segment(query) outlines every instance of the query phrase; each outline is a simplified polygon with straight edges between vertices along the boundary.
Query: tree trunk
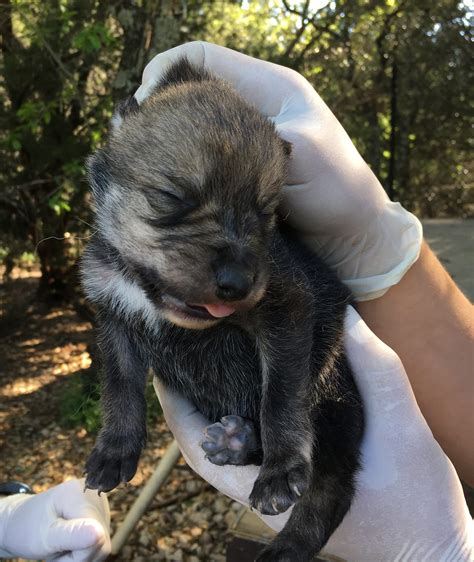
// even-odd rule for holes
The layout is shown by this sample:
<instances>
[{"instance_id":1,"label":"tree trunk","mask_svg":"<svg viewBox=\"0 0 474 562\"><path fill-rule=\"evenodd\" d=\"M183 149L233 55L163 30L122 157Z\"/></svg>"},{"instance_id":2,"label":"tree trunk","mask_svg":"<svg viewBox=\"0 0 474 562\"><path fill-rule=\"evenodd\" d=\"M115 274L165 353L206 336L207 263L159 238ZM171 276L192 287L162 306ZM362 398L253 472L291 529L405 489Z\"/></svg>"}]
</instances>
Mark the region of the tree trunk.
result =
<instances>
[{"instance_id":1,"label":"tree trunk","mask_svg":"<svg viewBox=\"0 0 474 562\"><path fill-rule=\"evenodd\" d=\"M64 279L65 275L65 268L59 264L57 247L53 252L50 245L42 244L38 249L38 255L40 260L41 276L40 283L38 289L38 296L43 300L62 300L61 295L64 293L65 287Z\"/></svg>"},{"instance_id":2,"label":"tree trunk","mask_svg":"<svg viewBox=\"0 0 474 562\"><path fill-rule=\"evenodd\" d=\"M125 47L122 53L118 71L113 86L115 100L117 101L133 93L138 87L141 81L141 76L145 66L153 56L186 41L187 35L182 26L187 16L186 2L175 0L160 0L146 9L132 0L125 0L116 14L123 30Z\"/></svg>"},{"instance_id":3,"label":"tree trunk","mask_svg":"<svg viewBox=\"0 0 474 562\"><path fill-rule=\"evenodd\" d=\"M50 302L61 302L65 300L69 300L76 293L78 282L77 268L69 254L68 242L64 237L64 229L57 228L54 232L54 238L50 237L38 243L37 248L37 252L40 262L41 276L38 291L38 297L42 300Z\"/></svg>"},{"instance_id":4,"label":"tree trunk","mask_svg":"<svg viewBox=\"0 0 474 562\"><path fill-rule=\"evenodd\" d=\"M398 118L397 93L397 62L395 58L392 65L392 73L390 87L390 140L389 144L390 156L387 183L387 192L390 198L393 199L395 195L395 179L396 161L397 139Z\"/></svg>"}]
</instances>

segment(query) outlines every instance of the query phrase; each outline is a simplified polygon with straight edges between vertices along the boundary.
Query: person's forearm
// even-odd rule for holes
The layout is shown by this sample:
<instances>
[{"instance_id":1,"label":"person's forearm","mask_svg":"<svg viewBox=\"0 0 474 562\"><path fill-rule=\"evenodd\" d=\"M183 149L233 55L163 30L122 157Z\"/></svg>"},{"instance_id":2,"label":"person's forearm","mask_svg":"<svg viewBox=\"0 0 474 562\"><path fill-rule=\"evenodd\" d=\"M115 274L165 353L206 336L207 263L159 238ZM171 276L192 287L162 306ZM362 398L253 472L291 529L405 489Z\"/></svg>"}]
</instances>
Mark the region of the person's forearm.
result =
<instances>
[{"instance_id":1,"label":"person's forearm","mask_svg":"<svg viewBox=\"0 0 474 562\"><path fill-rule=\"evenodd\" d=\"M359 312L371 329L400 356L405 367L420 408L436 438L455 466L459 474L467 483L474 485L474 448L472 438L474 426L474 329L472 305L457 287L428 246L424 243L418 260L399 283L393 287L381 298L359 304Z\"/></svg>"}]
</instances>

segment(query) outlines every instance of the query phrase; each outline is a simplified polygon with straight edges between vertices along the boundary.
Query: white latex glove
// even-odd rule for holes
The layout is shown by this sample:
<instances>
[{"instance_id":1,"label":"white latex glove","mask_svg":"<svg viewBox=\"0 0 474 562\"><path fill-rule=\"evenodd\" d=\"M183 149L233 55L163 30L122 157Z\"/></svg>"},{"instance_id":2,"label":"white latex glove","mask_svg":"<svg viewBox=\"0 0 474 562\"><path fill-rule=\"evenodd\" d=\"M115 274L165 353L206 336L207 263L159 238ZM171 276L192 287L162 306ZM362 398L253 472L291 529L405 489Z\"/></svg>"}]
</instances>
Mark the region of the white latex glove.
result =
<instances>
[{"instance_id":1,"label":"white latex glove","mask_svg":"<svg viewBox=\"0 0 474 562\"><path fill-rule=\"evenodd\" d=\"M97 562L105 559L110 553L111 548L109 534L110 516L108 502L105 495L98 496L97 492L90 490L83 491L85 480L70 480L37 495L29 495L19 494L0 499L0 557L18 557L37 560L41 559L58 562Z\"/></svg>"},{"instance_id":2,"label":"white latex glove","mask_svg":"<svg viewBox=\"0 0 474 562\"><path fill-rule=\"evenodd\" d=\"M422 228L418 220L397 203L391 202L377 179L357 151L339 122L307 81L296 72L281 66L255 59L225 48L205 42L192 42L157 55L144 70L142 84L135 94L137 101L142 102L171 63L185 54L192 63L203 66L233 84L237 91L263 114L274 121L282 137L292 143L293 148L282 213L295 228L299 230L303 239L331 266L359 300L367 300L378 297L400 280L419 255L422 238Z\"/></svg>"},{"instance_id":3,"label":"white latex glove","mask_svg":"<svg viewBox=\"0 0 474 562\"><path fill-rule=\"evenodd\" d=\"M358 478L358 491L351 509L324 549L325 553L340 557L351 562L465 562L474 560L474 527L465 502L460 482L452 465L433 437L417 405L404 369L397 355L372 333L351 307L347 312L345 344L365 406L367 425L362 448L363 466ZM207 461L199 445L204 428L210 423L188 401L163 389L155 378L155 384L167 422L177 441L189 465L206 480L223 493L246 505L259 469L255 466L236 467L230 466L218 467ZM263 520L276 531L282 530L290 511L277 516L262 516Z\"/></svg>"}]
</instances>

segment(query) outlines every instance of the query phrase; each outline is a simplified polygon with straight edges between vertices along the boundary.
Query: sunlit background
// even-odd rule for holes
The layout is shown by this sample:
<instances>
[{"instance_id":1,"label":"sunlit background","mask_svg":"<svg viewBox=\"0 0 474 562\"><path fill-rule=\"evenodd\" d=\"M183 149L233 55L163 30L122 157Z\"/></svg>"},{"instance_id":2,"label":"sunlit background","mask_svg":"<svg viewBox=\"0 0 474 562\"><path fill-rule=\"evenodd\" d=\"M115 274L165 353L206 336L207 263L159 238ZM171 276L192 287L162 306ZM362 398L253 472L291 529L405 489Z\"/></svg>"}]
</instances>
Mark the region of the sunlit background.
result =
<instances>
[{"instance_id":1,"label":"sunlit background","mask_svg":"<svg viewBox=\"0 0 474 562\"><path fill-rule=\"evenodd\" d=\"M415 0L357 1L223 1L205 2L173 0L99 2L92 0L24 1L16 0L1 3L2 58L0 130L1 160L0 256L10 262L27 252L38 254L42 268L42 287L67 283L65 275L90 232L87 189L83 165L86 155L102 141L115 103L136 89L144 65L156 53L188 40L205 39L296 69L308 78L338 117L392 198L424 217L469 216L473 213L470 167L472 163L470 119L466 107L472 97L472 38L470 24L472 2Z\"/></svg>"},{"instance_id":2,"label":"sunlit background","mask_svg":"<svg viewBox=\"0 0 474 562\"><path fill-rule=\"evenodd\" d=\"M473 97L472 3L451 0L239 1L153 0L3 0L0 5L0 275L1 334L0 415L1 479L25 480L39 491L72 476L80 476L99 424L96 348L92 331L93 312L83 299L78 286L77 260L88 238L94 235L83 163L88 154L103 142L115 103L136 90L145 64L159 51L196 39L218 43L302 72L334 112L391 197L425 219L473 217L474 209L472 170L472 123L467 107ZM173 473L168 486L159 496L118 560L223 561L226 532L238 508L230 500L216 495L181 464ZM150 400L150 441L132 488L119 490L111 499L114 526L120 521L171 438L161 418L155 398ZM446 265L462 285L474 287L473 273L468 271L465 230L447 231L440 237L431 222L425 226Z\"/></svg>"}]
</instances>

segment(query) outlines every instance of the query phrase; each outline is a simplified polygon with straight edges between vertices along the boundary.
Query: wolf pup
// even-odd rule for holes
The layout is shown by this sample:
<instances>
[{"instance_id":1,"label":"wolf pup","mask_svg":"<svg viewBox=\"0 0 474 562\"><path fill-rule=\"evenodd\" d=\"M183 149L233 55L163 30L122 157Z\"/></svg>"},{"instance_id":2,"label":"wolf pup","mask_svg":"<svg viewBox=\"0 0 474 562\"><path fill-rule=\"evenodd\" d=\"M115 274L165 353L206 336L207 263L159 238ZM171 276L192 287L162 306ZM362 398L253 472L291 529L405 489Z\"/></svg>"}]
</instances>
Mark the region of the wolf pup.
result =
<instances>
[{"instance_id":1,"label":"wolf pup","mask_svg":"<svg viewBox=\"0 0 474 562\"><path fill-rule=\"evenodd\" d=\"M82 261L83 284L89 299L95 303L98 314L98 330L104 365L102 394L103 426L86 465L86 487L106 492L134 477L146 436L145 381L150 367L165 385L189 399L213 424L207 428L201 445L210 462L219 465L261 464L250 499L251 506L266 515L278 514L296 504L284 529L257 560L307 562L321 549L347 512L353 499L363 425L362 403L343 349L343 319L351 295L333 273L294 237L277 216L290 148L278 135L273 124L247 103L226 83L183 59L172 65L151 94L139 107L134 97L121 104L106 146L89 160L89 173L95 202L96 230Z\"/></svg>"}]
</instances>

